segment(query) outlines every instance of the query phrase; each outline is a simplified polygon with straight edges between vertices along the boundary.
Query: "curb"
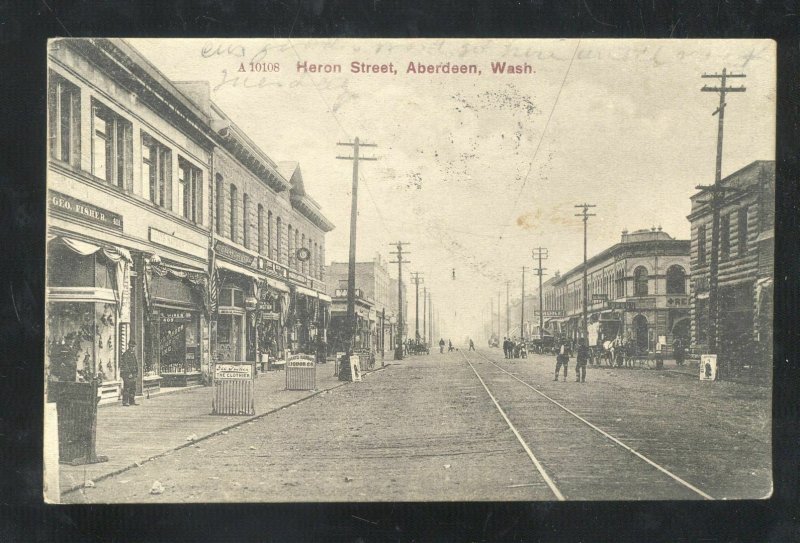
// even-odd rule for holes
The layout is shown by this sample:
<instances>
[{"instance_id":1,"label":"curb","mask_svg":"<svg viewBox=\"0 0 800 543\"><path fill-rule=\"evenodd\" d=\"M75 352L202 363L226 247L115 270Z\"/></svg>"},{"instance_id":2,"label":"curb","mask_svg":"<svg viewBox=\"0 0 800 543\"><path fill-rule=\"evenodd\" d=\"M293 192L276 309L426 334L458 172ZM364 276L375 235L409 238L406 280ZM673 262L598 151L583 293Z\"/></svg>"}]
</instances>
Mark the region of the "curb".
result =
<instances>
[{"instance_id":1,"label":"curb","mask_svg":"<svg viewBox=\"0 0 800 543\"><path fill-rule=\"evenodd\" d=\"M331 387L315 391L309 395L291 402L274 408L264 413L244 418L237 422L193 440L156 454L95 478L92 482L97 482L118 475L136 467L140 467L146 463L166 456L174 452L218 435L247 423L257 420L307 400L325 392L331 391L352 383L353 382L345 381ZM61 491L60 496L64 496L72 493L85 487L85 483L79 483ZM383 370L391 364L386 364L386 366L365 372L367 374L372 374Z\"/></svg>"}]
</instances>

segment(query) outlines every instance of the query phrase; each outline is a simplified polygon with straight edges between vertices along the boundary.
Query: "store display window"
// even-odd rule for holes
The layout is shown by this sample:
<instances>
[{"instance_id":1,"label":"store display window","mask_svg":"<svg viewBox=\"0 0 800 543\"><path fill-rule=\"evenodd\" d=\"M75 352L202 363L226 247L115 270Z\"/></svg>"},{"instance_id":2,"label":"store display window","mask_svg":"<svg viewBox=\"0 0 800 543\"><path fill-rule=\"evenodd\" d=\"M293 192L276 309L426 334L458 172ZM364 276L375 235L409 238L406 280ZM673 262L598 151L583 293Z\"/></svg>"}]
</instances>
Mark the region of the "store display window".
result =
<instances>
[{"instance_id":1,"label":"store display window","mask_svg":"<svg viewBox=\"0 0 800 543\"><path fill-rule=\"evenodd\" d=\"M95 302L56 302L48 304L47 319L47 351L50 379L60 381L88 381L96 377L102 382L117 381L118 375L116 345L116 321L114 304Z\"/></svg>"}]
</instances>

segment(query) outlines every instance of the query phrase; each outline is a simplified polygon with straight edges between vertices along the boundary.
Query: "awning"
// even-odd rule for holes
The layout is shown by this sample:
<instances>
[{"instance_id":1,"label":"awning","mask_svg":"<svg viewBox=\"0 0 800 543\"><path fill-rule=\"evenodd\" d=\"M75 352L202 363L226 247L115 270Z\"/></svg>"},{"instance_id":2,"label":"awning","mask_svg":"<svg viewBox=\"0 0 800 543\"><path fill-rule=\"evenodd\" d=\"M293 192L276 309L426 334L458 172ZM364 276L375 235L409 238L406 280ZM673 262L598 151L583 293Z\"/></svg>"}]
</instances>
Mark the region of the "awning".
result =
<instances>
[{"instance_id":1,"label":"awning","mask_svg":"<svg viewBox=\"0 0 800 543\"><path fill-rule=\"evenodd\" d=\"M266 276L265 281L270 287L274 288L283 292L289 292L289 287L284 283L275 279L270 278Z\"/></svg>"},{"instance_id":2,"label":"awning","mask_svg":"<svg viewBox=\"0 0 800 543\"><path fill-rule=\"evenodd\" d=\"M256 279L265 279L262 275L252 271L244 267L221 260L217 258L216 263L217 268L222 269L233 272L250 277Z\"/></svg>"},{"instance_id":3,"label":"awning","mask_svg":"<svg viewBox=\"0 0 800 543\"><path fill-rule=\"evenodd\" d=\"M331 297L326 294L320 293L318 293L318 298L322 301L324 301L328 303L331 303L332 301Z\"/></svg>"},{"instance_id":4,"label":"awning","mask_svg":"<svg viewBox=\"0 0 800 543\"><path fill-rule=\"evenodd\" d=\"M295 286L295 289L297 293L304 294L304 295L316 298L317 296L317 292L313 290L300 286Z\"/></svg>"}]
</instances>

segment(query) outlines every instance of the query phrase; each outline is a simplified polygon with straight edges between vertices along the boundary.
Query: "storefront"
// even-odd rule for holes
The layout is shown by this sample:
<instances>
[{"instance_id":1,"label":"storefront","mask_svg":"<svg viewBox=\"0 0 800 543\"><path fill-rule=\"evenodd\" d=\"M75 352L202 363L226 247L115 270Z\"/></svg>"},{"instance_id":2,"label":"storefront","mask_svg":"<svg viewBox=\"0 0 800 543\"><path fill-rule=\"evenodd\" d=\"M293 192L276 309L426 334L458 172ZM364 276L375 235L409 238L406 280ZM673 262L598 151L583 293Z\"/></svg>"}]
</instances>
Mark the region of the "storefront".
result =
<instances>
[{"instance_id":1,"label":"storefront","mask_svg":"<svg viewBox=\"0 0 800 543\"><path fill-rule=\"evenodd\" d=\"M203 346L203 338L208 338L207 301L208 278L205 272L162 261L158 256L143 257L142 291L145 308L145 343L143 363L143 388L149 391L162 387L183 387L204 383L203 373L207 373L207 346Z\"/></svg>"},{"instance_id":2,"label":"storefront","mask_svg":"<svg viewBox=\"0 0 800 543\"><path fill-rule=\"evenodd\" d=\"M95 378L100 381L100 397L102 403L117 401L121 390L121 381L118 363L120 356L119 346L127 345L129 313L122 314L123 308L127 308L126 289L132 259L128 251L120 247L75 239L71 237L50 235L47 246L46 376L48 381L72 381L87 382Z\"/></svg>"}]
</instances>

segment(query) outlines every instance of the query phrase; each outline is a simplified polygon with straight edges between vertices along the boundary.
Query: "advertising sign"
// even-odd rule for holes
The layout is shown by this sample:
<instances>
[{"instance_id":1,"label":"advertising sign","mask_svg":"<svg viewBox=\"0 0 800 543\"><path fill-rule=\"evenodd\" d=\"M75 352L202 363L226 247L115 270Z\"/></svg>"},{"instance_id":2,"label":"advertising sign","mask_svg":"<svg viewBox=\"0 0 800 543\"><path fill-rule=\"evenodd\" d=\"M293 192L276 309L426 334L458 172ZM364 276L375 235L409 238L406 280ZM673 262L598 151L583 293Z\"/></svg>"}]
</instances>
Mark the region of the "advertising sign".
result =
<instances>
[{"instance_id":1,"label":"advertising sign","mask_svg":"<svg viewBox=\"0 0 800 543\"><path fill-rule=\"evenodd\" d=\"M252 372L253 364L234 364L220 363L215 365L214 374L214 378L218 380L243 379L252 379Z\"/></svg>"},{"instance_id":2,"label":"advertising sign","mask_svg":"<svg viewBox=\"0 0 800 543\"><path fill-rule=\"evenodd\" d=\"M351 377L352 381L357 382L361 382L360 359L358 355L351 355L350 358L351 373Z\"/></svg>"},{"instance_id":3,"label":"advertising sign","mask_svg":"<svg viewBox=\"0 0 800 543\"><path fill-rule=\"evenodd\" d=\"M700 367L700 381L715 381L717 377L717 354L701 354Z\"/></svg>"}]
</instances>

